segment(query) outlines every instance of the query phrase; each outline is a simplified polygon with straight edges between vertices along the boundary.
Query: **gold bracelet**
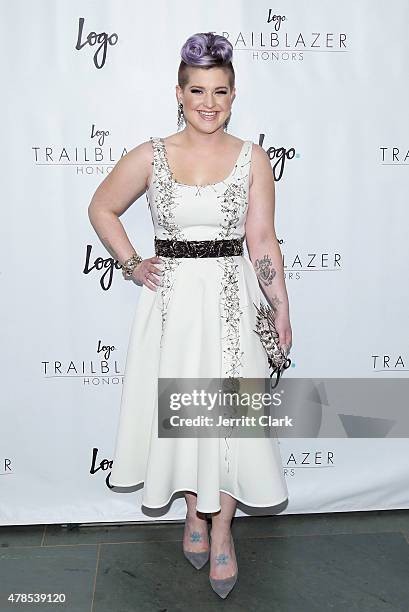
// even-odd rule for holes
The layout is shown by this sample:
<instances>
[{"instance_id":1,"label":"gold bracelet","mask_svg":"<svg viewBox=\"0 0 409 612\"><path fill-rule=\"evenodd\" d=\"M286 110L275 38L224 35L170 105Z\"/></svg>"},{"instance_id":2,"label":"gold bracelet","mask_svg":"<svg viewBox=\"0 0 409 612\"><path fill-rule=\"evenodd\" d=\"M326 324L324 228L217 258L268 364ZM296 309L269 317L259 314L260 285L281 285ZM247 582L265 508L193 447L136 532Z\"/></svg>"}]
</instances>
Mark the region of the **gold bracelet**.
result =
<instances>
[{"instance_id":1,"label":"gold bracelet","mask_svg":"<svg viewBox=\"0 0 409 612\"><path fill-rule=\"evenodd\" d=\"M137 265L143 261L143 258L135 252L135 253L122 264L122 272L124 279L128 279L131 277L134 270Z\"/></svg>"}]
</instances>

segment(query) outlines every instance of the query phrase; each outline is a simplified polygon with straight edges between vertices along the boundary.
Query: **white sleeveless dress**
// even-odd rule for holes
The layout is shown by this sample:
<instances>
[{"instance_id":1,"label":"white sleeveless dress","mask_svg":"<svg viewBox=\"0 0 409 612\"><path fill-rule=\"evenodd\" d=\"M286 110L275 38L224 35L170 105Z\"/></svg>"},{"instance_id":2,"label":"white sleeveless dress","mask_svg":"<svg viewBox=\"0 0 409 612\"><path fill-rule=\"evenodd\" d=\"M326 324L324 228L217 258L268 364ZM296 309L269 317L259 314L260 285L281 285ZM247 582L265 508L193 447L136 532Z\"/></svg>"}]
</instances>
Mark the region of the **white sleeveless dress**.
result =
<instances>
[{"instance_id":1,"label":"white sleeveless dress","mask_svg":"<svg viewBox=\"0 0 409 612\"><path fill-rule=\"evenodd\" d=\"M179 378L270 377L267 356L254 330L256 313L253 304L264 298L251 262L246 256L229 256L214 258L173 258L161 256L162 282L157 291L142 286L131 330L125 368L119 420L110 485L126 487L144 483L142 505L151 508L160 508L167 504L176 491L189 491L197 493L197 510L203 512L217 512L220 508L220 490L249 506L260 507L274 506L287 499L288 495L277 438L159 438L157 434L157 377ZM244 141L238 158L230 175L223 181L203 186L186 185L176 181L170 172L164 139L152 136L153 166L152 178L146 194L151 213L156 237L160 239L203 240L240 238L244 235L248 201L252 141Z\"/></svg>"}]
</instances>

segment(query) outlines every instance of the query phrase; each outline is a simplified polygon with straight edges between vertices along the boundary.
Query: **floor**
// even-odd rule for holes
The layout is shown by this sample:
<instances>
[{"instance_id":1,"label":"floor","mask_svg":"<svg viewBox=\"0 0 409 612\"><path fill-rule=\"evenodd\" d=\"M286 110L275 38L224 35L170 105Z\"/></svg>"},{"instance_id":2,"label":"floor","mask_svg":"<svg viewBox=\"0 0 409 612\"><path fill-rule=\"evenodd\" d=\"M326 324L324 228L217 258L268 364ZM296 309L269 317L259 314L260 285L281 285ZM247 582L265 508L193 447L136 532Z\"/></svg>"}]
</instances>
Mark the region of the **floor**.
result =
<instances>
[{"instance_id":1,"label":"floor","mask_svg":"<svg viewBox=\"0 0 409 612\"><path fill-rule=\"evenodd\" d=\"M193 568L183 556L181 550L183 523L68 526L49 525L5 527L0 528L1 549L0 572L0 612L11 610L93 612L168 612L193 610L197 612L220 610L254 612L376 612L409 611L409 510L384 511L235 518L232 526L239 568L238 582L225 601L212 591L208 581L209 564L199 571ZM11 594L43 593L49 601L40 602L7 600ZM65 601L56 602L52 594L65 594Z\"/></svg>"}]
</instances>

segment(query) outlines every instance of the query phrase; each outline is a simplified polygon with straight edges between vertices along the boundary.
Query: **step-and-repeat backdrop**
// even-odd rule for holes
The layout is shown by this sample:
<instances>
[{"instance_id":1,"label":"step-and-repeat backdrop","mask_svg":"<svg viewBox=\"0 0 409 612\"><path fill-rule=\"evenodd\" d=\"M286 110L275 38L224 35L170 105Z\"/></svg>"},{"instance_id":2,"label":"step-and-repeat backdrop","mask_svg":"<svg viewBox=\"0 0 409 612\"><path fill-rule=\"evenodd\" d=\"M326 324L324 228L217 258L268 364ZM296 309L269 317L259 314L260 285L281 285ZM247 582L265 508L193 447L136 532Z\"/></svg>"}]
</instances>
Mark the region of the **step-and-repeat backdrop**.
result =
<instances>
[{"instance_id":1,"label":"step-and-repeat backdrop","mask_svg":"<svg viewBox=\"0 0 409 612\"><path fill-rule=\"evenodd\" d=\"M387 8L378 0L265 2L199 0L193 7L189 1L113 2L106 0L60 2L15 0L1 3L2 122L1 315L2 396L0 442L0 523L5 524L154 520L183 518L186 507L182 496L163 512L141 509L142 491L114 493L107 484L112 464L128 338L141 287L123 280L120 268L100 242L89 221L87 211L93 192L123 154L151 136L166 136L177 131L176 85L181 46L192 33L211 31L227 36L233 46L237 93L228 132L261 145L269 153L276 182L276 228L284 259L293 331L292 368L285 376L395 378L407 376L409 356L408 325L408 103L409 5L405 0L396 0ZM385 409L385 436L358 435L349 426L344 437L281 439L280 446L290 497L282 513L305 513L409 507L408 439L387 436L393 426ZM120 217L135 248L146 257L154 255L152 223L144 194ZM346 405L338 421L345 426Z\"/></svg>"}]
</instances>

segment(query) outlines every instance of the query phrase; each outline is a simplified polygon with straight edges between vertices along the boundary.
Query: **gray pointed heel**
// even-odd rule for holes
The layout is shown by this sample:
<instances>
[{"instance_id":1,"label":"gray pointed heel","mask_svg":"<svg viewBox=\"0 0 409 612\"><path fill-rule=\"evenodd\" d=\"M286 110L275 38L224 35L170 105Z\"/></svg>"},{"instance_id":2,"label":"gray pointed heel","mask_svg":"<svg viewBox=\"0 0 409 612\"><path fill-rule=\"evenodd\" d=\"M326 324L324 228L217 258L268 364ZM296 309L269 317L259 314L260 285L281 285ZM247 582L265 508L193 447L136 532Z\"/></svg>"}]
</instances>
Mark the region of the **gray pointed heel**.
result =
<instances>
[{"instance_id":1,"label":"gray pointed heel","mask_svg":"<svg viewBox=\"0 0 409 612\"><path fill-rule=\"evenodd\" d=\"M212 589L223 599L227 597L227 596L233 588L237 581L238 570L233 576L225 579L214 579L210 577L209 578Z\"/></svg>"},{"instance_id":2,"label":"gray pointed heel","mask_svg":"<svg viewBox=\"0 0 409 612\"><path fill-rule=\"evenodd\" d=\"M206 564L210 557L210 544L207 551L203 551L199 552L189 551L182 547L184 555L189 562L198 570L202 568ZM206 524L206 538L208 543L208 530ZM191 535L198 536L198 533L191 533ZM194 541L200 541L200 536L199 540L195 537ZM186 529L186 521L185 523L185 531Z\"/></svg>"},{"instance_id":3,"label":"gray pointed heel","mask_svg":"<svg viewBox=\"0 0 409 612\"><path fill-rule=\"evenodd\" d=\"M236 572L233 576L223 579L213 579L209 574L209 580L212 588L222 599L226 598L236 584L238 576L238 567ZM233 550L234 548L234 542L232 538Z\"/></svg>"},{"instance_id":4,"label":"gray pointed heel","mask_svg":"<svg viewBox=\"0 0 409 612\"><path fill-rule=\"evenodd\" d=\"M206 564L209 559L210 555L210 551L198 552L193 552L187 551L183 548L184 555L195 568L199 570Z\"/></svg>"}]
</instances>

